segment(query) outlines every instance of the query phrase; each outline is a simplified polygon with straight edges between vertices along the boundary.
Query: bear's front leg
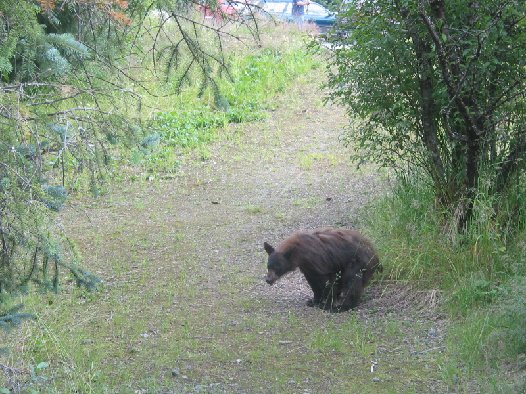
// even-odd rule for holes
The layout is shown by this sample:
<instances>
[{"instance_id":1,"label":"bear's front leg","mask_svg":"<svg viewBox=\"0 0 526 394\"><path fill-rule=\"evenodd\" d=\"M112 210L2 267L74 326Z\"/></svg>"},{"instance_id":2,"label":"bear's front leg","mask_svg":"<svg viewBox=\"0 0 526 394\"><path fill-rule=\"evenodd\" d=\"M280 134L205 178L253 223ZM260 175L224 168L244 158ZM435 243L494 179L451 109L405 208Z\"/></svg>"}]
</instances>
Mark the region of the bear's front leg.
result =
<instances>
[{"instance_id":1,"label":"bear's front leg","mask_svg":"<svg viewBox=\"0 0 526 394\"><path fill-rule=\"evenodd\" d=\"M324 279L316 276L315 275L311 275L304 273L305 277L311 288L313 292L313 298L307 301L306 305L310 307L319 306L322 301L323 296L324 292L324 283L323 285Z\"/></svg>"},{"instance_id":2,"label":"bear's front leg","mask_svg":"<svg viewBox=\"0 0 526 394\"><path fill-rule=\"evenodd\" d=\"M311 307L318 306L320 304L321 300L319 297L314 297L306 301L306 306Z\"/></svg>"}]
</instances>

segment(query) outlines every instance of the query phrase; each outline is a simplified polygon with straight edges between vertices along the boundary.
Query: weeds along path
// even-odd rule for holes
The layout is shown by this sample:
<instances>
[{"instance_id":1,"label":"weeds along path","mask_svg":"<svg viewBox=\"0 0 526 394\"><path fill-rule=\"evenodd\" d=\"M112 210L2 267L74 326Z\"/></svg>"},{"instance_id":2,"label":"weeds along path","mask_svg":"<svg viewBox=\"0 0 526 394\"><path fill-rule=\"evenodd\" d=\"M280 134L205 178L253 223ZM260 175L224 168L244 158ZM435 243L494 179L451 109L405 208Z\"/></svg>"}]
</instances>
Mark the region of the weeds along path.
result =
<instances>
[{"instance_id":1,"label":"weeds along path","mask_svg":"<svg viewBox=\"0 0 526 394\"><path fill-rule=\"evenodd\" d=\"M41 337L52 331L58 345L41 351L53 365L69 365L72 372L57 371L53 385L66 388L83 385L96 392L106 389L112 392L342 393L446 392L437 372L445 326L432 307L433 293L417 293L395 284L377 283L368 288L358 311L335 315L304 306L311 293L300 274L292 274L271 288L263 282L266 255L262 247L263 240L274 244L294 230L327 226L354 226L357 209L382 189L374 172L359 172L348 162L348 151L338 140L347 121L341 108L323 105L318 85L303 81L276 101L275 108L264 121L237 126L225 131L225 138L185 162L176 178L123 186L96 201L75 203L63 214L63 222L78 243L88 266L105 280L105 289L86 302L82 297L62 302L43 314Z\"/></svg>"}]
</instances>

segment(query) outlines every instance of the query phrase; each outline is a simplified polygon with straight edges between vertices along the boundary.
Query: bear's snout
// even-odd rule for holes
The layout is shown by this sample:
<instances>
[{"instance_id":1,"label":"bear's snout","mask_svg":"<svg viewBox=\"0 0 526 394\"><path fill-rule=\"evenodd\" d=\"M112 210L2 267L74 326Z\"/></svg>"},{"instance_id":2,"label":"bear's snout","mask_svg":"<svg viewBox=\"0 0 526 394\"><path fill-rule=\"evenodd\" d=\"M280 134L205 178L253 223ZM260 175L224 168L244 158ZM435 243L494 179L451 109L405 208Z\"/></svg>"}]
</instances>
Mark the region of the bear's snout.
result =
<instances>
[{"instance_id":1,"label":"bear's snout","mask_svg":"<svg viewBox=\"0 0 526 394\"><path fill-rule=\"evenodd\" d=\"M265 277L265 281L270 285L272 285L278 278L278 277L274 271L271 270L270 269Z\"/></svg>"}]
</instances>

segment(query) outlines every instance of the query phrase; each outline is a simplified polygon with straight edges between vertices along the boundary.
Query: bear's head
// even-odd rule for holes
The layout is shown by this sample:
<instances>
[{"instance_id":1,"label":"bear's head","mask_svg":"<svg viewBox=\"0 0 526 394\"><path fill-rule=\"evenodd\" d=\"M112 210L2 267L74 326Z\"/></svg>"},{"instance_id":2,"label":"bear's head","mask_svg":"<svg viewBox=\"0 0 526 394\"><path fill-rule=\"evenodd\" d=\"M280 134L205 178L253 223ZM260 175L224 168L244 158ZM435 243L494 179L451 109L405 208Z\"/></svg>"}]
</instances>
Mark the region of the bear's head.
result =
<instances>
[{"instance_id":1,"label":"bear's head","mask_svg":"<svg viewBox=\"0 0 526 394\"><path fill-rule=\"evenodd\" d=\"M264 241L264 248L268 255L268 262L267 267L268 271L265 277L266 282L271 285L277 281L281 277L287 273L294 270L295 268L288 258L282 253L276 251L271 245Z\"/></svg>"}]
</instances>

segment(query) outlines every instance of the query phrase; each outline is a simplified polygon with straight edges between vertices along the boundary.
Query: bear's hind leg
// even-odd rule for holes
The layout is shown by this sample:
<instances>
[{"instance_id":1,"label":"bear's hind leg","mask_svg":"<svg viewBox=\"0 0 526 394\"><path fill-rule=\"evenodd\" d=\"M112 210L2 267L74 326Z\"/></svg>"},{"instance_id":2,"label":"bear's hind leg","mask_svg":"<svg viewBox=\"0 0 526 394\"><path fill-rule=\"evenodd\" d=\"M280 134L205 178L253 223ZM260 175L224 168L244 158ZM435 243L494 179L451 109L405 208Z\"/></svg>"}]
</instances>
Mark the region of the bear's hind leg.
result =
<instances>
[{"instance_id":1,"label":"bear's hind leg","mask_svg":"<svg viewBox=\"0 0 526 394\"><path fill-rule=\"evenodd\" d=\"M358 304L358 303L363 291L362 274L360 270L351 270L347 273L345 275L343 279L343 285L341 297L341 302L337 309L338 312L342 311L346 311L355 308Z\"/></svg>"},{"instance_id":2,"label":"bear's hind leg","mask_svg":"<svg viewBox=\"0 0 526 394\"><path fill-rule=\"evenodd\" d=\"M325 287L324 283L325 279L317 277L313 275L304 274L307 281L313 292L313 298L307 301L306 305L310 307L319 306L323 299L324 293L324 287Z\"/></svg>"}]
</instances>

